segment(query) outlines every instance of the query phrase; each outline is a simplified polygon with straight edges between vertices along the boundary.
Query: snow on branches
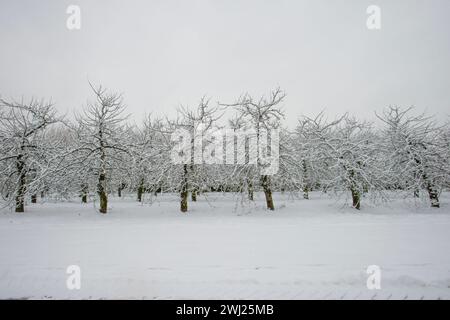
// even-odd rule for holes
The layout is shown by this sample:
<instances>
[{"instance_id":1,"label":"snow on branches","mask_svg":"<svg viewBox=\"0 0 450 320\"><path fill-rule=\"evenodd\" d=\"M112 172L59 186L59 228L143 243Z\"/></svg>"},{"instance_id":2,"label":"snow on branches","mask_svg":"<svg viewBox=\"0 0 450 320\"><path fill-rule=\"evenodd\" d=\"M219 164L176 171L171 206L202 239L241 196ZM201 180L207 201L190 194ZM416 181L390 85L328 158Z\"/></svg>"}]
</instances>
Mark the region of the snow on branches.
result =
<instances>
[{"instance_id":1,"label":"snow on branches","mask_svg":"<svg viewBox=\"0 0 450 320\"><path fill-rule=\"evenodd\" d=\"M120 197L123 192L135 194L138 201L143 202L146 194L156 196L160 191L179 194L180 212L187 212L189 199L193 202L210 192L233 192L252 202L256 191L264 193L267 210L275 210L274 192L301 193L306 201L310 198L310 192L318 190L333 196L350 198L353 208L360 210L366 201L388 201L393 190L415 197L424 194L433 208L440 208L439 196L442 189L450 187L450 134L449 123L438 125L432 116L415 115L412 108L389 107L377 116L379 121L372 123L345 114L329 121L323 112L314 117L299 116L297 126L291 129L283 124L284 116L281 106L286 96L282 90L277 89L257 99L246 93L231 104L214 104L203 96L196 108L179 107L176 119L160 119L149 115L136 125L129 121L122 95L107 90L103 87L90 85L93 93L93 99L73 121L64 120L56 114L52 103L33 99L29 102L0 100L0 179L2 204L14 207L17 212L23 212L28 201L35 202L38 197L65 197L80 196L82 203L94 199L99 201L99 212L108 212L108 197L115 192ZM184 138L177 135L180 130L188 134ZM174 155L185 161L174 161Z\"/></svg>"}]
</instances>

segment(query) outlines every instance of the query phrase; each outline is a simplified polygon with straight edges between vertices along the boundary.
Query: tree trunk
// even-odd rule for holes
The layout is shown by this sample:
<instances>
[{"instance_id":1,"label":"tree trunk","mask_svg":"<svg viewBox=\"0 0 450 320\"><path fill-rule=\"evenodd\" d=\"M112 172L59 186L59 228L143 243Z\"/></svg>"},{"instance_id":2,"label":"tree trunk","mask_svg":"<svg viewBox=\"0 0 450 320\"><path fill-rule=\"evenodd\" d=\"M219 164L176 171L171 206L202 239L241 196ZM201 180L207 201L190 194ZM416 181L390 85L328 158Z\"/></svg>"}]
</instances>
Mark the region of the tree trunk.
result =
<instances>
[{"instance_id":1,"label":"tree trunk","mask_svg":"<svg viewBox=\"0 0 450 320\"><path fill-rule=\"evenodd\" d=\"M352 197L352 205L355 209L360 210L360 206L361 196L357 186L355 182L355 174L354 170L349 170L350 189Z\"/></svg>"},{"instance_id":2,"label":"tree trunk","mask_svg":"<svg viewBox=\"0 0 450 320\"><path fill-rule=\"evenodd\" d=\"M248 200L253 201L254 199L254 193L252 181L249 178L247 181L248 198Z\"/></svg>"},{"instance_id":3,"label":"tree trunk","mask_svg":"<svg viewBox=\"0 0 450 320\"><path fill-rule=\"evenodd\" d=\"M138 202L142 202L142 198L144 191L144 179L141 179L141 180L138 187L137 192L137 198Z\"/></svg>"},{"instance_id":4,"label":"tree trunk","mask_svg":"<svg viewBox=\"0 0 450 320\"><path fill-rule=\"evenodd\" d=\"M104 172L102 172L99 176L98 188L98 192L100 200L100 213L106 214L107 212L107 204L108 198L107 200L106 185L106 177Z\"/></svg>"},{"instance_id":5,"label":"tree trunk","mask_svg":"<svg viewBox=\"0 0 450 320\"><path fill-rule=\"evenodd\" d=\"M121 183L118 188L118 197L122 197L122 191L125 189L126 185L125 183Z\"/></svg>"},{"instance_id":6,"label":"tree trunk","mask_svg":"<svg viewBox=\"0 0 450 320\"><path fill-rule=\"evenodd\" d=\"M422 174L422 178L426 186L426 189L428 193L431 204L431 207L435 208L439 208L440 206L439 200L438 197L438 192L428 177L428 176L425 171Z\"/></svg>"},{"instance_id":7,"label":"tree trunk","mask_svg":"<svg viewBox=\"0 0 450 320\"><path fill-rule=\"evenodd\" d=\"M24 170L25 165L23 161L22 160L22 155L17 156L17 161L16 165L17 171L19 178L19 184L16 196L16 201L15 212L24 212L24 200L26 188L26 176Z\"/></svg>"},{"instance_id":8,"label":"tree trunk","mask_svg":"<svg viewBox=\"0 0 450 320\"><path fill-rule=\"evenodd\" d=\"M187 170L187 166L185 163L183 166L183 180L181 188L181 192L180 197L181 195L180 208L181 212L187 212L188 208L187 200L188 194L188 183L187 174L188 174Z\"/></svg>"},{"instance_id":9,"label":"tree trunk","mask_svg":"<svg viewBox=\"0 0 450 320\"><path fill-rule=\"evenodd\" d=\"M369 192L369 187L367 183L364 183L363 186L363 193L366 194Z\"/></svg>"},{"instance_id":10,"label":"tree trunk","mask_svg":"<svg viewBox=\"0 0 450 320\"><path fill-rule=\"evenodd\" d=\"M306 160L302 160L302 165L304 182L303 187L303 198L305 199L309 199L309 189L308 176L308 172L307 167Z\"/></svg>"},{"instance_id":11,"label":"tree trunk","mask_svg":"<svg viewBox=\"0 0 450 320\"><path fill-rule=\"evenodd\" d=\"M438 208L440 207L440 204L438 196L438 191L430 184L427 185L427 189L429 196L429 198L431 203L431 207Z\"/></svg>"},{"instance_id":12,"label":"tree trunk","mask_svg":"<svg viewBox=\"0 0 450 320\"><path fill-rule=\"evenodd\" d=\"M31 203L35 203L33 204L37 203L37 194L32 194L31 197Z\"/></svg>"},{"instance_id":13,"label":"tree trunk","mask_svg":"<svg viewBox=\"0 0 450 320\"><path fill-rule=\"evenodd\" d=\"M107 201L108 203L106 188L106 154L105 143L103 139L103 130L101 126L100 126L98 134L99 138L101 155L100 153L100 171L97 189L100 200L100 210L99 208L100 213L107 214Z\"/></svg>"},{"instance_id":14,"label":"tree trunk","mask_svg":"<svg viewBox=\"0 0 450 320\"><path fill-rule=\"evenodd\" d=\"M303 187L303 198L307 200L309 200L309 189L307 185L305 184Z\"/></svg>"},{"instance_id":15,"label":"tree trunk","mask_svg":"<svg viewBox=\"0 0 450 320\"><path fill-rule=\"evenodd\" d=\"M431 207L435 208L439 208L440 206L438 195L438 192L431 182L429 180L425 174L424 173L423 178L426 183L426 187L429 197L431 203Z\"/></svg>"},{"instance_id":16,"label":"tree trunk","mask_svg":"<svg viewBox=\"0 0 450 320\"><path fill-rule=\"evenodd\" d=\"M81 187L81 199L82 203L87 203L88 188L87 184L82 184Z\"/></svg>"},{"instance_id":17,"label":"tree trunk","mask_svg":"<svg viewBox=\"0 0 450 320\"><path fill-rule=\"evenodd\" d=\"M266 175L265 175L263 176L262 177L262 185L265 195L267 207L267 209L274 211L274 206L270 184L270 177Z\"/></svg>"},{"instance_id":18,"label":"tree trunk","mask_svg":"<svg viewBox=\"0 0 450 320\"><path fill-rule=\"evenodd\" d=\"M356 186L351 186L350 191L351 189L352 199L352 204L355 209L360 210L360 192L354 187Z\"/></svg>"},{"instance_id":19,"label":"tree trunk","mask_svg":"<svg viewBox=\"0 0 450 320\"><path fill-rule=\"evenodd\" d=\"M192 140L191 143L192 148L191 152L191 162L190 167L191 185L195 182L195 176L196 172L194 164L194 140ZM191 195L191 201L196 202L197 200L197 194L198 190L196 186L192 186Z\"/></svg>"},{"instance_id":20,"label":"tree trunk","mask_svg":"<svg viewBox=\"0 0 450 320\"><path fill-rule=\"evenodd\" d=\"M416 185L414 188L414 192L413 194L414 198L419 198L419 187ZM417 170L415 173L414 171L414 179L415 179L414 183L417 184L419 179L420 179L420 174ZM421 165L421 161L418 159L416 158L414 159L418 166L420 166Z\"/></svg>"}]
</instances>

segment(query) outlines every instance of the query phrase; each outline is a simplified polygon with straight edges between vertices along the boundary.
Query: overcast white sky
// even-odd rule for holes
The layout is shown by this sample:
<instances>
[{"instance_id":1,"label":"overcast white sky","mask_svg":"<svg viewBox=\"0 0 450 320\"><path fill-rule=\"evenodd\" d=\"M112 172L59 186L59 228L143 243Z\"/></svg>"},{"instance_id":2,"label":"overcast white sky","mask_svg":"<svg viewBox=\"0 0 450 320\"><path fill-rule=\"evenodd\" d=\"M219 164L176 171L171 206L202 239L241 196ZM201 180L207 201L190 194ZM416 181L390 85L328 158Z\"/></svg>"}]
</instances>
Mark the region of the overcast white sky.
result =
<instances>
[{"instance_id":1,"label":"overcast white sky","mask_svg":"<svg viewBox=\"0 0 450 320\"><path fill-rule=\"evenodd\" d=\"M282 0L250 1L246 0L124 1L99 0L71 1L0 0L0 94L4 97L51 97L62 113L80 109L90 97L88 79L123 93L130 113L137 119L147 112L172 115L179 104L194 106L202 95L210 96L213 101L232 102L243 92L260 95L279 85L288 94L284 104L288 124L294 124L299 114L311 115L323 109L331 115L348 111L364 118L373 118L373 112L391 104L407 106L414 105L444 118L450 114L450 0L380 0L376 1L354 0ZM381 7L382 28L378 32L366 28L366 8L373 3ZM69 31L66 27L66 9L71 3L81 7L81 30Z\"/></svg>"}]
</instances>

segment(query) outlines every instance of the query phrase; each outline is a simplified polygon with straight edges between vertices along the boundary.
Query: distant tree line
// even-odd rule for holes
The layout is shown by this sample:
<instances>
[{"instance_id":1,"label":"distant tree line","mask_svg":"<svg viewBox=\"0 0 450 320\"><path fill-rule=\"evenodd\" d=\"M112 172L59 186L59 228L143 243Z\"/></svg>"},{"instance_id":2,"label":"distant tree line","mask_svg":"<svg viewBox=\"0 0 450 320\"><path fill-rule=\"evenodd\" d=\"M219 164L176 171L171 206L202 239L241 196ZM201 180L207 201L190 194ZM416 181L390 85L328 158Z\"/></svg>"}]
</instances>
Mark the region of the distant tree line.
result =
<instances>
[{"instance_id":1,"label":"distant tree line","mask_svg":"<svg viewBox=\"0 0 450 320\"><path fill-rule=\"evenodd\" d=\"M146 116L139 125L130 124L122 95L91 84L93 99L70 121L58 115L53 104L44 100L16 101L0 99L0 189L2 204L15 208L15 212L24 212L26 204L36 202L38 197L56 196L69 198L77 195L83 203L93 198L99 202L99 212L108 213L108 196L114 193L120 197L125 192L135 192L137 201L144 201L144 194L165 192L178 193L181 213L188 211L189 196L195 203L199 194L210 192L229 192L240 193L250 201L254 201L254 193L260 191L264 193L267 209L275 210L273 191L301 193L304 199L309 199L309 192L316 190L335 195L349 194L354 208L360 210L363 199L389 201L393 190L416 197L424 194L433 208L440 208L439 194L450 185L449 151L450 147L450 127L448 123L438 125L433 116L415 113L413 108L388 107L379 114L375 123L360 120L346 113L329 121L323 112L314 117L299 116L296 128L289 128L283 125L284 113L281 106L285 99L285 93L278 88L267 95L256 99L247 94L232 102L213 104L203 97L196 108L180 107L176 119ZM234 157L242 157L248 162L231 164L208 164L195 161L192 152L190 161L181 164L171 161L171 155L178 145L172 134L181 127L191 133L193 149L198 134L204 136L226 127L235 130L251 130L255 135L255 142L262 138L262 130L276 129L279 133L279 171L273 175L264 174L264 157L275 150L259 151L256 163L250 163L248 155L252 147L247 140L234 150ZM200 147L206 148L209 142L205 140ZM234 115L225 117L230 110Z\"/></svg>"}]
</instances>

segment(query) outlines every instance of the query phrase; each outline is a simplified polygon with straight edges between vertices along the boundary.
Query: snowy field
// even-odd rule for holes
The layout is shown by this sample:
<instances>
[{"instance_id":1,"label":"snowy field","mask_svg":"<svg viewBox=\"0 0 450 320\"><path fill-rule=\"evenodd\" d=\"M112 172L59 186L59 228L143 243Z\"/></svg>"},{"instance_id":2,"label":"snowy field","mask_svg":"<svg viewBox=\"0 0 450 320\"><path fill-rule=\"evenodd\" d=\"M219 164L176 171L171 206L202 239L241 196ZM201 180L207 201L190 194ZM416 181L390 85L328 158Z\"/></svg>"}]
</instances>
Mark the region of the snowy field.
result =
<instances>
[{"instance_id":1,"label":"snowy field","mask_svg":"<svg viewBox=\"0 0 450 320\"><path fill-rule=\"evenodd\" d=\"M259 195L256 205L243 204L231 195L209 194L207 198L200 196L197 203L190 203L190 212L185 215L178 212L179 206L176 195L164 195L143 204L136 203L132 194L124 199L112 198L108 215L99 214L92 203L82 205L78 199L61 203L40 203L28 206L25 214L15 214L4 209L0 214L0 298L45 299L75 298L90 299L131 299L409 299L450 299L450 194L442 195L442 208L433 210L425 203L399 199L390 205L370 206L365 202L360 212L318 193L313 193L310 200L291 199L288 195L275 194L276 212L263 211L263 196ZM68 290L66 286L66 267L77 264L81 269L81 290ZM381 269L381 290L368 290L366 286L368 265L378 265Z\"/></svg>"}]
</instances>

